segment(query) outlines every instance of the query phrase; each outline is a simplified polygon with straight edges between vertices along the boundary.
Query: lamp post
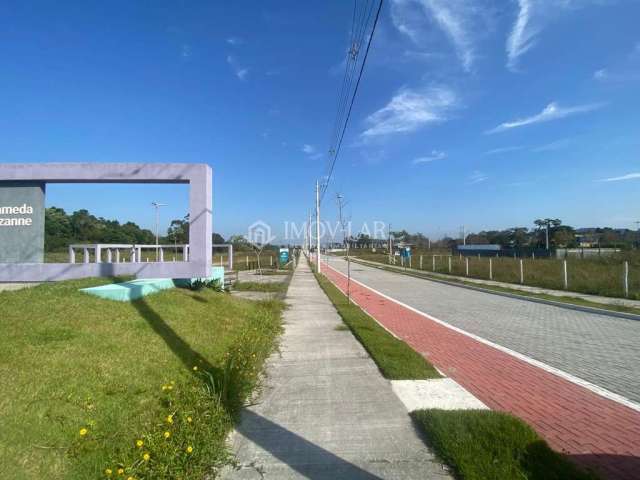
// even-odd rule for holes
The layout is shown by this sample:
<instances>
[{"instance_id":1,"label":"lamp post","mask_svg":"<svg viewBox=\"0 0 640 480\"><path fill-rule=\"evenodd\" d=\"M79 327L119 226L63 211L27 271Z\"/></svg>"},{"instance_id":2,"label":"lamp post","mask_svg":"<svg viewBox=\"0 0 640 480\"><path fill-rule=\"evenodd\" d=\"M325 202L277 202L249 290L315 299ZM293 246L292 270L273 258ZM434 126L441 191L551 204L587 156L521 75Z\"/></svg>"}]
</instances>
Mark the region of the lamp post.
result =
<instances>
[{"instance_id":1,"label":"lamp post","mask_svg":"<svg viewBox=\"0 0 640 480\"><path fill-rule=\"evenodd\" d=\"M155 233L156 255L156 262L158 261L159 255L159 246L158 248L159 242L159 211L160 207L167 206L167 204L156 202L152 202L151 204L155 209Z\"/></svg>"}]
</instances>

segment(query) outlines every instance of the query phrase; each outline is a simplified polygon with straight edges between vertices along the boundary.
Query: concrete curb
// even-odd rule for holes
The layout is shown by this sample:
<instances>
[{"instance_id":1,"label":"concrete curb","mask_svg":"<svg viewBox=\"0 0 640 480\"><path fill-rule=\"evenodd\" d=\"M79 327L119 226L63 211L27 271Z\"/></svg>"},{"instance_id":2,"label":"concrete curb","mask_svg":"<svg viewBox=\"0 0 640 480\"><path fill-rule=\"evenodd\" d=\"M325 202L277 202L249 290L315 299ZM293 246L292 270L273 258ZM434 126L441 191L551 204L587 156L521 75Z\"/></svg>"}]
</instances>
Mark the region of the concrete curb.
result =
<instances>
[{"instance_id":1,"label":"concrete curb","mask_svg":"<svg viewBox=\"0 0 640 480\"><path fill-rule=\"evenodd\" d=\"M354 263L368 266L390 272L448 285L500 296L554 306L576 311L632 320L636 321L640 321L640 315L629 313L584 306L523 295L497 291L480 287L444 280L432 277L427 274L419 274L407 271L402 271L391 268L385 268L385 265L376 265L371 262L364 262L360 260L351 259Z\"/></svg>"}]
</instances>

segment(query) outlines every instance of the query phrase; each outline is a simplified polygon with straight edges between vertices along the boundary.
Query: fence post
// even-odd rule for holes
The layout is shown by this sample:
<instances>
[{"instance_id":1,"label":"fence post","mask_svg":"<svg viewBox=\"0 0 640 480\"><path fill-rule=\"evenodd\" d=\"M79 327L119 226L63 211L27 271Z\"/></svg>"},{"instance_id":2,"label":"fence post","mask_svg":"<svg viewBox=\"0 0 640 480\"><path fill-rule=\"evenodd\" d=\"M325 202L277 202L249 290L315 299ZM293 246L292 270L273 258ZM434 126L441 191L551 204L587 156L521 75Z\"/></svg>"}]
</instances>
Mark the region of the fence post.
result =
<instances>
[{"instance_id":1,"label":"fence post","mask_svg":"<svg viewBox=\"0 0 640 480\"><path fill-rule=\"evenodd\" d=\"M493 258L489 257L489 278L491 281L493 277L492 272L492 259Z\"/></svg>"},{"instance_id":2,"label":"fence post","mask_svg":"<svg viewBox=\"0 0 640 480\"><path fill-rule=\"evenodd\" d=\"M245 261L245 265L248 269L249 262L249 258L247 255Z\"/></svg>"},{"instance_id":3,"label":"fence post","mask_svg":"<svg viewBox=\"0 0 640 480\"><path fill-rule=\"evenodd\" d=\"M412 266L412 257L410 256L408 257L409 261L409 267L411 270Z\"/></svg>"},{"instance_id":4,"label":"fence post","mask_svg":"<svg viewBox=\"0 0 640 480\"><path fill-rule=\"evenodd\" d=\"M451 275L452 269L452 258L450 255L448 258L448 270Z\"/></svg>"},{"instance_id":5,"label":"fence post","mask_svg":"<svg viewBox=\"0 0 640 480\"><path fill-rule=\"evenodd\" d=\"M521 258L519 262L520 264L520 283L523 284L524 284L524 276L523 261Z\"/></svg>"},{"instance_id":6,"label":"fence post","mask_svg":"<svg viewBox=\"0 0 640 480\"><path fill-rule=\"evenodd\" d=\"M68 247L69 259L69 263L76 263L75 252L72 246L70 246Z\"/></svg>"},{"instance_id":7,"label":"fence post","mask_svg":"<svg viewBox=\"0 0 640 480\"><path fill-rule=\"evenodd\" d=\"M624 273L623 278L624 292L624 296L627 297L629 296L629 283L628 285L629 268L628 261L624 261Z\"/></svg>"},{"instance_id":8,"label":"fence post","mask_svg":"<svg viewBox=\"0 0 640 480\"><path fill-rule=\"evenodd\" d=\"M436 264L435 259L435 255L432 255L432 271L436 272L435 271L436 267L435 262Z\"/></svg>"},{"instance_id":9,"label":"fence post","mask_svg":"<svg viewBox=\"0 0 640 480\"><path fill-rule=\"evenodd\" d=\"M568 288L568 281L567 262L565 258L563 261L563 271L564 289L567 290Z\"/></svg>"},{"instance_id":10,"label":"fence post","mask_svg":"<svg viewBox=\"0 0 640 480\"><path fill-rule=\"evenodd\" d=\"M270 266L273 266L273 256L270 256Z\"/></svg>"},{"instance_id":11,"label":"fence post","mask_svg":"<svg viewBox=\"0 0 640 480\"><path fill-rule=\"evenodd\" d=\"M535 260L535 252L532 252L532 260Z\"/></svg>"},{"instance_id":12,"label":"fence post","mask_svg":"<svg viewBox=\"0 0 640 480\"><path fill-rule=\"evenodd\" d=\"M468 278L469 274L469 258L467 257L465 257L466 271L466 275Z\"/></svg>"},{"instance_id":13,"label":"fence post","mask_svg":"<svg viewBox=\"0 0 640 480\"><path fill-rule=\"evenodd\" d=\"M423 255L420 255L419 260L419 267L422 271L423 267Z\"/></svg>"}]
</instances>

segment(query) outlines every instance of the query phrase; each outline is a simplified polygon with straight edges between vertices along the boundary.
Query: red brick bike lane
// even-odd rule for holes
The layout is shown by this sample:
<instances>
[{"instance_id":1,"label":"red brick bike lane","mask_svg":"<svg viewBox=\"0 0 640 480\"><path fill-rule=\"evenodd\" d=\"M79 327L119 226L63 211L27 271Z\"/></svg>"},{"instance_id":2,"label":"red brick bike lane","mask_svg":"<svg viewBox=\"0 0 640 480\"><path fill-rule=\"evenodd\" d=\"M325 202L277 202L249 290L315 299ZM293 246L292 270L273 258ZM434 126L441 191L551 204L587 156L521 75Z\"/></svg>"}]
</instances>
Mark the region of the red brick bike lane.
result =
<instances>
[{"instance_id":1,"label":"red brick bike lane","mask_svg":"<svg viewBox=\"0 0 640 480\"><path fill-rule=\"evenodd\" d=\"M526 421L555 449L564 453L577 463L593 470L609 480L625 480L640 479L640 412L518 358L444 325L426 313L419 313L351 279L350 295L356 303L383 326L423 355L442 372L459 383L492 409L508 412ZM345 293L347 280L343 274L324 264L323 274Z\"/></svg>"}]
</instances>

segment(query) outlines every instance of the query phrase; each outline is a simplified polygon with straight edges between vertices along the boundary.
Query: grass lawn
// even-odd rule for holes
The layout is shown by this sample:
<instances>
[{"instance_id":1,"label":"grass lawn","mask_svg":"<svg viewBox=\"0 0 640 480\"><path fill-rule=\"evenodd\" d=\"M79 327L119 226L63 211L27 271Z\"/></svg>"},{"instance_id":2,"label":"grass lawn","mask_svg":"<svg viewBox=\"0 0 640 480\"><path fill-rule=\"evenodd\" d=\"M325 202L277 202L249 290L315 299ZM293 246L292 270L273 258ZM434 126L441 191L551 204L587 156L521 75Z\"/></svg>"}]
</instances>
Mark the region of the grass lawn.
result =
<instances>
[{"instance_id":1,"label":"grass lawn","mask_svg":"<svg viewBox=\"0 0 640 480\"><path fill-rule=\"evenodd\" d=\"M533 430L520 420L507 414L489 411L462 411L423 410L412 413L414 420L424 431L431 445L443 461L451 467L455 476L463 480L510 479L553 480L593 480L597 477L579 469L565 457L553 451Z\"/></svg>"},{"instance_id":2,"label":"grass lawn","mask_svg":"<svg viewBox=\"0 0 640 480\"><path fill-rule=\"evenodd\" d=\"M234 285L234 290L243 291L275 292L277 293L281 293L286 291L288 286L288 282L236 282Z\"/></svg>"},{"instance_id":3,"label":"grass lawn","mask_svg":"<svg viewBox=\"0 0 640 480\"><path fill-rule=\"evenodd\" d=\"M346 296L325 277L316 273L315 276L321 287L333 303L345 323L371 356L385 377L392 380L425 379L441 377L435 368L421 355L415 351L404 342L394 337L354 303L348 303Z\"/></svg>"},{"instance_id":4,"label":"grass lawn","mask_svg":"<svg viewBox=\"0 0 640 480\"><path fill-rule=\"evenodd\" d=\"M13 292L0 292L0 375L3 390L0 399L0 479L80 479L113 477L127 479L202 478L211 468L228 460L224 440L243 402L254 388L264 360L273 351L281 326L282 303L278 301L260 302L246 301L206 289L198 292L181 289L168 290L131 303L103 300L78 291L82 288L108 283L104 278L48 284Z\"/></svg>"}]
</instances>

